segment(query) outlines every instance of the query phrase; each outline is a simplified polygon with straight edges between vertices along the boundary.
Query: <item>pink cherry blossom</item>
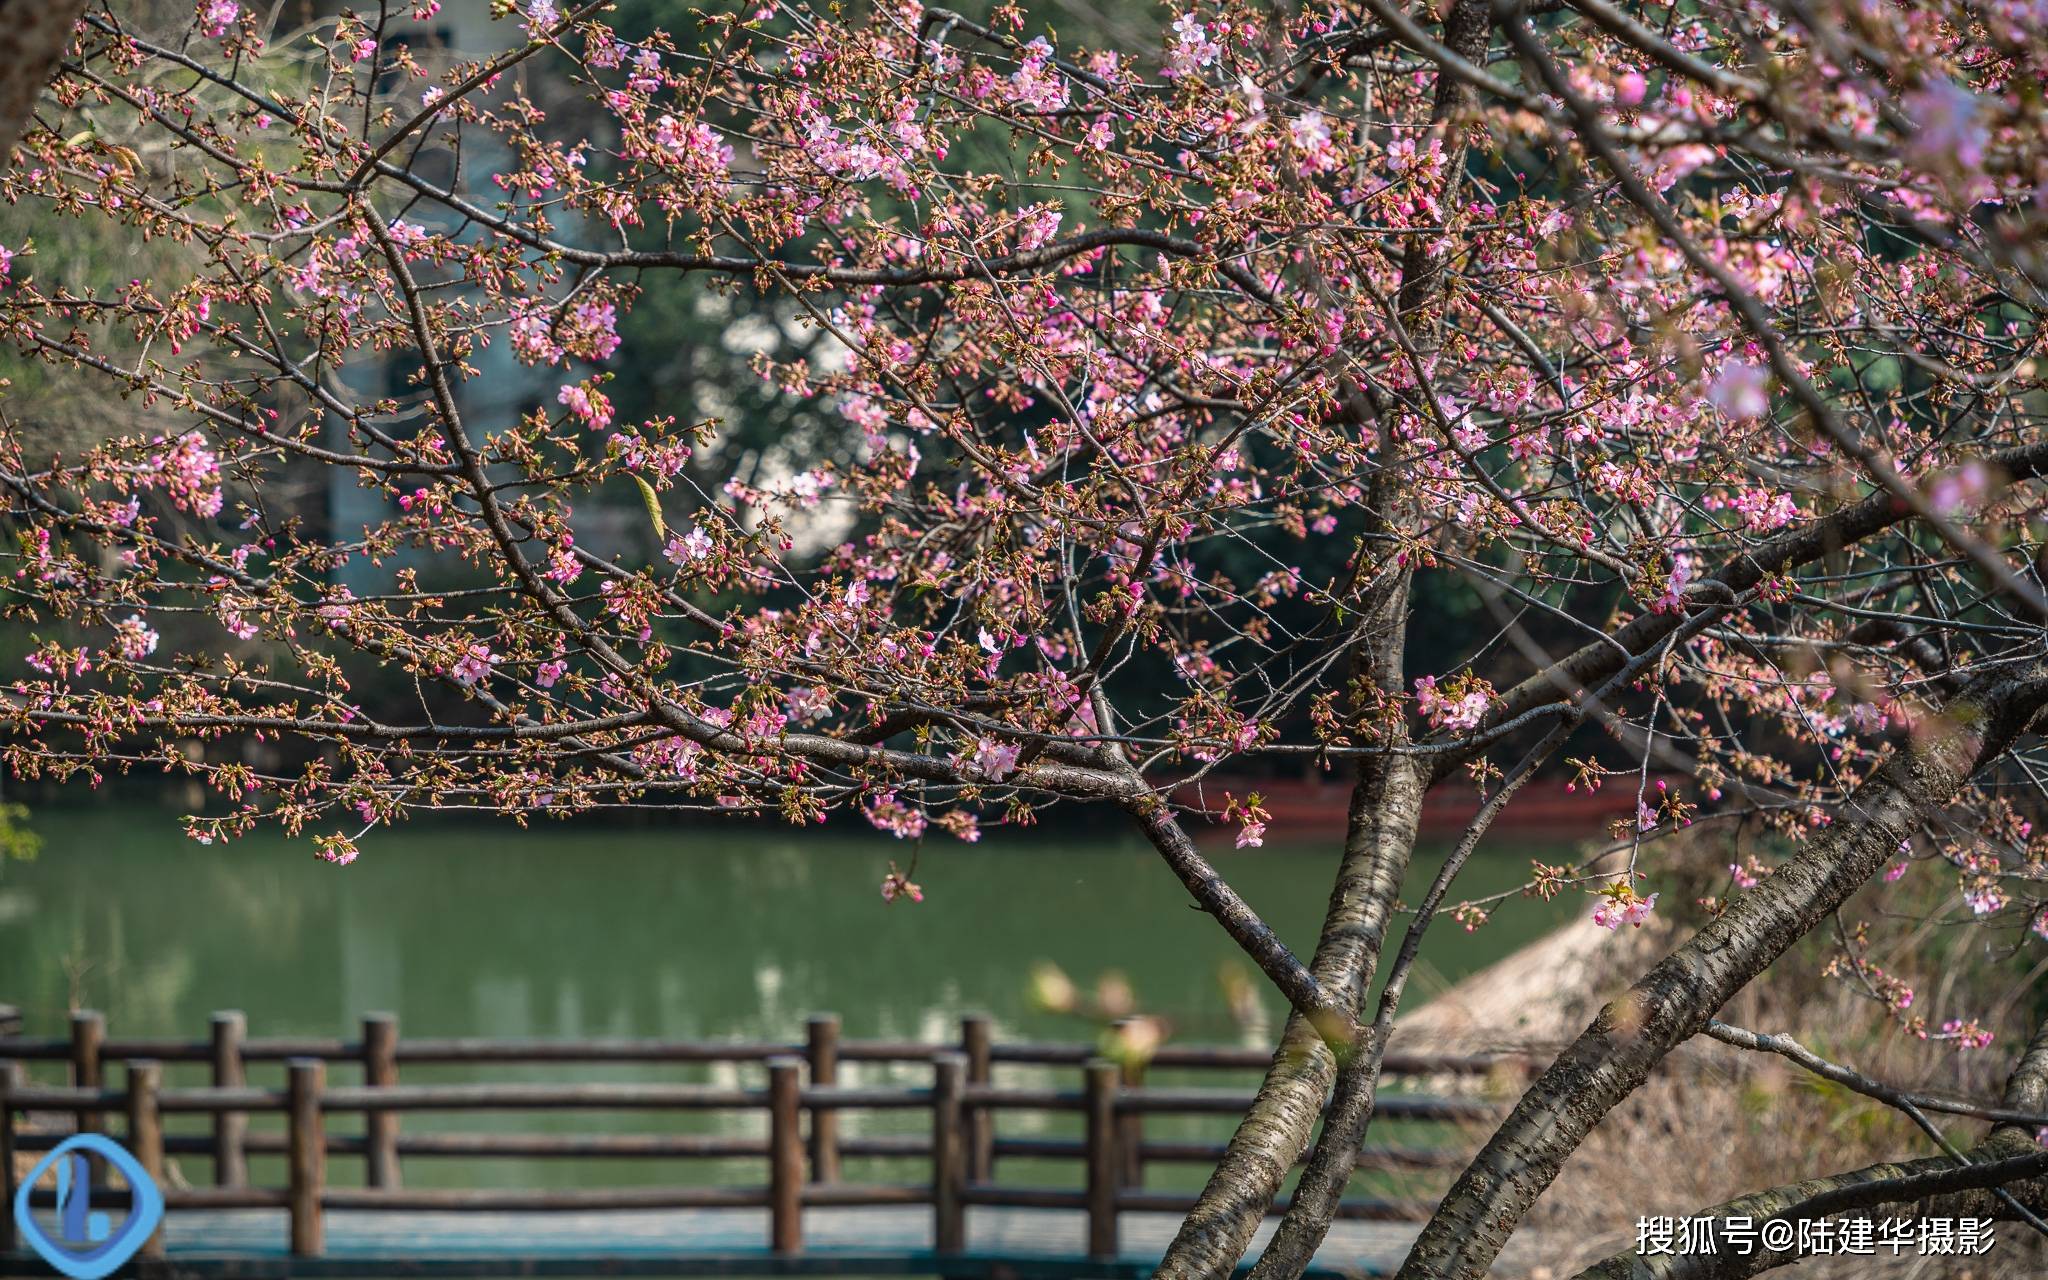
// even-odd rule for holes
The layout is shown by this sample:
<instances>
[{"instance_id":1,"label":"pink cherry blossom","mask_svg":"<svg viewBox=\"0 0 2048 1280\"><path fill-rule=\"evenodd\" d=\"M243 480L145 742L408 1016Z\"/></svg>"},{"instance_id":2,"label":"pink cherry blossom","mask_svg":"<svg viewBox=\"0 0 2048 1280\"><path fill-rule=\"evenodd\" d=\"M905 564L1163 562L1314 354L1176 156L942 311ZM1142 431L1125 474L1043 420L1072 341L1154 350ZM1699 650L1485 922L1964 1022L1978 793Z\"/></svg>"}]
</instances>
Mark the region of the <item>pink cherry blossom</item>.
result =
<instances>
[{"instance_id":1,"label":"pink cherry blossom","mask_svg":"<svg viewBox=\"0 0 2048 1280\"><path fill-rule=\"evenodd\" d=\"M210 518L219 514L225 504L218 459L203 435L195 431L171 440L159 436L154 443L150 474L142 478L147 483L162 483L179 508L202 518Z\"/></svg>"},{"instance_id":2,"label":"pink cherry blossom","mask_svg":"<svg viewBox=\"0 0 2048 1280\"><path fill-rule=\"evenodd\" d=\"M342 838L334 838L317 846L317 856L321 859L336 865L345 866L352 864L360 855L360 850L353 842Z\"/></svg>"},{"instance_id":3,"label":"pink cherry blossom","mask_svg":"<svg viewBox=\"0 0 2048 1280\"><path fill-rule=\"evenodd\" d=\"M1483 721L1492 701L1490 689L1478 688L1454 697L1440 694L1435 676L1424 676L1415 680L1415 694L1418 709L1433 727L1461 733L1476 729Z\"/></svg>"},{"instance_id":4,"label":"pink cherry blossom","mask_svg":"<svg viewBox=\"0 0 2048 1280\"><path fill-rule=\"evenodd\" d=\"M977 777L994 782L1005 780L1015 772L1022 748L1017 745L984 738L977 741L973 751L966 761L966 766Z\"/></svg>"},{"instance_id":5,"label":"pink cherry blossom","mask_svg":"<svg viewBox=\"0 0 2048 1280\"><path fill-rule=\"evenodd\" d=\"M131 616L114 624L114 634L113 650L121 657L129 661L139 661L154 654L159 642L158 633L147 626L140 616Z\"/></svg>"},{"instance_id":6,"label":"pink cherry blossom","mask_svg":"<svg viewBox=\"0 0 2048 1280\"><path fill-rule=\"evenodd\" d=\"M490 673L491 667L499 661L486 644L477 643L469 646L463 654L449 669L450 676L458 683L466 686L479 683Z\"/></svg>"},{"instance_id":7,"label":"pink cherry blossom","mask_svg":"<svg viewBox=\"0 0 2048 1280\"><path fill-rule=\"evenodd\" d=\"M671 537L664 548L664 556L673 563L684 565L703 560L708 557L715 548L715 544L711 537L700 527L693 525L685 532Z\"/></svg>"},{"instance_id":8,"label":"pink cherry blossom","mask_svg":"<svg viewBox=\"0 0 2048 1280\"><path fill-rule=\"evenodd\" d=\"M913 839L923 834L927 825L927 819L922 809L902 801L894 791L886 791L873 796L864 811L869 823L899 839Z\"/></svg>"},{"instance_id":9,"label":"pink cherry blossom","mask_svg":"<svg viewBox=\"0 0 2048 1280\"><path fill-rule=\"evenodd\" d=\"M1796 889L1854 926L1821 963L1906 1035L1980 1046L1984 1026L1927 1013L1957 991L1916 929L1973 928L1995 949L2040 944L2043 792L1999 734L1937 803L1895 789L1906 765L1975 727L2034 723L2010 691L2039 660L2044 408L2030 299L2047 258L2038 5L2012 0L1950 12L1886 0L1789 19L1770 6L1692 5L1637 30L1504 14L1469 58L1499 74L1490 93L1355 10L1211 3L1126 14L1071 41L1036 11L753 0L670 30L564 0L498 0L416 65L396 44L437 6L392 5L393 44L342 5L309 26L251 5L197 0L164 24L82 29L5 182L39 236L0 247L0 337L12 354L1 431L17 770L40 781L170 758L221 796L188 829L215 842L273 822L355 857L321 820L383 831L414 811L465 805L507 816L655 805L851 829L913 849L1059 817L1135 830L1182 868L1196 834L1262 849L1275 820L1249 785L1312 778L1365 804L1395 775L1469 815L1527 758L1531 793L1569 792L1568 865L1535 867L1535 897L1591 886L1597 928L1650 925L1666 869L1728 867L1697 915L1776 908ZM1737 969L1806 962L1779 934L1735 938ZM1463 927L1534 905L1490 892L1444 913ZM1870 847L1860 814L1897 812L1910 845ZM1485 6L1408 6L1438 39ZM885 900L920 899L912 853L882 881ZM1240 920L1218 881L1190 878L1211 914ZM1637 780L1685 767L1699 803ZM79 261L79 245L144 246L140 257Z\"/></svg>"},{"instance_id":10,"label":"pink cherry blossom","mask_svg":"<svg viewBox=\"0 0 2048 1280\"><path fill-rule=\"evenodd\" d=\"M225 36L235 23L240 13L239 4L232 0L202 0L199 16L201 34L209 38L219 38Z\"/></svg>"},{"instance_id":11,"label":"pink cherry blossom","mask_svg":"<svg viewBox=\"0 0 2048 1280\"><path fill-rule=\"evenodd\" d=\"M223 627L237 639L246 640L254 638L259 632L253 607L243 602L228 600L219 605L218 615Z\"/></svg>"},{"instance_id":12,"label":"pink cherry blossom","mask_svg":"<svg viewBox=\"0 0 2048 1280\"><path fill-rule=\"evenodd\" d=\"M1050 206L1030 213L1020 220L1017 245L1020 250L1028 250L1038 248L1051 241L1058 231L1062 220L1062 212L1057 206Z\"/></svg>"},{"instance_id":13,"label":"pink cherry blossom","mask_svg":"<svg viewBox=\"0 0 2048 1280\"><path fill-rule=\"evenodd\" d=\"M1960 1051L1976 1050L1989 1047L1995 1037L1993 1032L1980 1026L1976 1020L1962 1020L1952 1019L1945 1022L1937 1039L1949 1041Z\"/></svg>"},{"instance_id":14,"label":"pink cherry blossom","mask_svg":"<svg viewBox=\"0 0 2048 1280\"><path fill-rule=\"evenodd\" d=\"M1068 90L1064 76L1052 63L1052 46L1044 37L1036 37L1027 45L1017 70L1009 79L1005 96L1009 101L1039 112L1058 111L1067 104Z\"/></svg>"},{"instance_id":15,"label":"pink cherry blossom","mask_svg":"<svg viewBox=\"0 0 2048 1280\"><path fill-rule=\"evenodd\" d=\"M1982 463L1974 460L1959 467L1943 471L1926 487L1929 503L1942 515L1952 517L1980 506L1987 498L1992 487L1992 476Z\"/></svg>"},{"instance_id":16,"label":"pink cherry blossom","mask_svg":"<svg viewBox=\"0 0 2048 1280\"><path fill-rule=\"evenodd\" d=\"M1694 580L1695 570L1693 558L1686 553L1679 553L1673 557L1673 567L1665 582L1664 590L1652 601L1652 607L1659 612L1679 612L1684 606L1687 590Z\"/></svg>"},{"instance_id":17,"label":"pink cherry blossom","mask_svg":"<svg viewBox=\"0 0 2048 1280\"><path fill-rule=\"evenodd\" d=\"M526 0L522 6L526 17L525 26L528 34L536 38L541 38L551 33L552 28L560 22L561 14L553 0Z\"/></svg>"},{"instance_id":18,"label":"pink cherry blossom","mask_svg":"<svg viewBox=\"0 0 2048 1280\"><path fill-rule=\"evenodd\" d=\"M1732 505L1745 516L1745 527L1755 531L1772 531L1794 522L1801 517L1797 504L1789 494L1775 493L1759 488L1746 488L1736 495Z\"/></svg>"},{"instance_id":19,"label":"pink cherry blossom","mask_svg":"<svg viewBox=\"0 0 2048 1280\"><path fill-rule=\"evenodd\" d=\"M1726 417L1735 421L1746 421L1760 418L1769 412L1770 405L1768 393L1769 375L1763 367L1745 361L1733 360L1723 365L1708 391L1708 401Z\"/></svg>"},{"instance_id":20,"label":"pink cherry blossom","mask_svg":"<svg viewBox=\"0 0 2048 1280\"><path fill-rule=\"evenodd\" d=\"M613 423L613 407L609 398L590 381L573 384L566 384L557 389L557 402L568 407L572 414L592 430L605 430Z\"/></svg>"},{"instance_id":21,"label":"pink cherry blossom","mask_svg":"<svg viewBox=\"0 0 2048 1280\"><path fill-rule=\"evenodd\" d=\"M1937 78L1907 96L1902 104L1917 124L1906 145L1906 157L1919 167L1942 172L1977 172L1983 165L1990 134L1982 119L1983 105L1976 95L1945 78Z\"/></svg>"},{"instance_id":22,"label":"pink cherry blossom","mask_svg":"<svg viewBox=\"0 0 2048 1280\"><path fill-rule=\"evenodd\" d=\"M1646 922L1654 908L1659 894L1653 893L1646 898L1639 897L1626 882L1617 882L1602 890L1596 901L1591 917L1593 924L1610 931L1616 930L1623 924L1638 928Z\"/></svg>"},{"instance_id":23,"label":"pink cherry blossom","mask_svg":"<svg viewBox=\"0 0 2048 1280\"><path fill-rule=\"evenodd\" d=\"M900 871L892 860L881 885L880 893L884 903L893 903L900 898L921 903L925 897L919 884L908 879L907 873Z\"/></svg>"},{"instance_id":24,"label":"pink cherry blossom","mask_svg":"<svg viewBox=\"0 0 2048 1280\"><path fill-rule=\"evenodd\" d=\"M1221 46L1211 39L1207 27L1194 14L1184 14L1173 23L1173 41L1168 50L1168 61L1164 73L1170 78L1184 76L1212 64L1222 52Z\"/></svg>"}]
</instances>

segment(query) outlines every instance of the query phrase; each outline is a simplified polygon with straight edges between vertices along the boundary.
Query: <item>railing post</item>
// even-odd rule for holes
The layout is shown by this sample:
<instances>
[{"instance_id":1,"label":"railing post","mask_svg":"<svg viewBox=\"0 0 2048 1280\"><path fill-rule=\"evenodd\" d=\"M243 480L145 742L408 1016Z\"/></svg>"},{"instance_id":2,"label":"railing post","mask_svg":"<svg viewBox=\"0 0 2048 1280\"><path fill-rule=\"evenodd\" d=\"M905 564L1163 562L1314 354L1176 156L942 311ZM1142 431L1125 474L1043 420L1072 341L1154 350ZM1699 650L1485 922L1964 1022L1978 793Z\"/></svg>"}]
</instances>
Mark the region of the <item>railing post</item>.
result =
<instances>
[{"instance_id":1,"label":"railing post","mask_svg":"<svg viewBox=\"0 0 2048 1280\"><path fill-rule=\"evenodd\" d=\"M287 1066L288 1132L288 1189L291 1254L302 1257L320 1256L325 1245L321 1203L324 1186L326 1146L320 1099L324 1087L325 1065L319 1058L292 1058Z\"/></svg>"},{"instance_id":2,"label":"railing post","mask_svg":"<svg viewBox=\"0 0 2048 1280\"><path fill-rule=\"evenodd\" d=\"M770 1248L777 1253L796 1253L802 1249L802 1226L801 1221L804 1153L801 1132L801 1060L789 1055L769 1059L770 1158Z\"/></svg>"},{"instance_id":3,"label":"railing post","mask_svg":"<svg viewBox=\"0 0 2048 1280\"><path fill-rule=\"evenodd\" d=\"M1141 1189L1144 1180L1142 1147L1144 1122L1141 1114L1130 1112L1121 1116L1118 1124L1120 1161L1119 1180L1122 1186ZM1127 1054L1121 1058L1120 1082L1126 1089L1141 1088L1146 1072L1145 1062L1138 1057ZM1129 1024L1130 1019L1117 1023L1118 1032L1122 1032ZM1120 1036L1119 1043L1129 1043Z\"/></svg>"},{"instance_id":4,"label":"railing post","mask_svg":"<svg viewBox=\"0 0 2048 1280\"><path fill-rule=\"evenodd\" d=\"M103 1084L102 1051L105 1039L105 1022L103 1013L92 1010L74 1010L71 1015L71 1066L73 1087L98 1089ZM78 1117L78 1127L81 1132L100 1130L98 1112L89 1112Z\"/></svg>"},{"instance_id":5,"label":"railing post","mask_svg":"<svg viewBox=\"0 0 2048 1280\"><path fill-rule=\"evenodd\" d=\"M994 1112L986 1109L969 1109L964 1116L964 1137L966 1153L966 1176L969 1181L979 1183L993 1180L993 1128ZM986 1014L968 1014L961 1019L962 1049L966 1059L966 1080L969 1085L984 1086L992 1083L992 1023Z\"/></svg>"},{"instance_id":6,"label":"railing post","mask_svg":"<svg viewBox=\"0 0 2048 1280\"><path fill-rule=\"evenodd\" d=\"M218 1011L211 1018L211 1054L212 1082L215 1088L239 1088L246 1083L242 1044L246 1037L246 1017L241 1011ZM214 1183L222 1187L242 1187L247 1185L247 1162L245 1146L247 1115L240 1112L216 1113L213 1121Z\"/></svg>"},{"instance_id":7,"label":"railing post","mask_svg":"<svg viewBox=\"0 0 2048 1280\"><path fill-rule=\"evenodd\" d=\"M162 1064L149 1060L134 1060L127 1063L127 1148L145 1174L161 1189L164 1181L163 1135L159 1099L162 1083ZM145 1258L161 1258L164 1252L164 1228L161 1220L139 1252Z\"/></svg>"},{"instance_id":8,"label":"railing post","mask_svg":"<svg viewBox=\"0 0 2048 1280\"><path fill-rule=\"evenodd\" d=\"M816 1014L807 1020L807 1053L810 1083L815 1086L832 1086L837 1084L838 1048L841 1026L838 1014ZM813 1109L810 1118L810 1179L817 1183L835 1183L840 1178L840 1156L838 1144L838 1113L831 1109Z\"/></svg>"},{"instance_id":9,"label":"railing post","mask_svg":"<svg viewBox=\"0 0 2048 1280\"><path fill-rule=\"evenodd\" d=\"M16 1167L14 1113L11 1094L20 1084L22 1078L18 1065L12 1061L0 1061L0 1253L11 1253L17 1248L13 1203L15 1192Z\"/></svg>"},{"instance_id":10,"label":"railing post","mask_svg":"<svg viewBox=\"0 0 2048 1280\"><path fill-rule=\"evenodd\" d=\"M966 1242L964 1205L965 1161L962 1096L968 1067L964 1054L943 1051L934 1057L932 1136L934 1234L935 1250L941 1254L963 1252Z\"/></svg>"},{"instance_id":11,"label":"railing post","mask_svg":"<svg viewBox=\"0 0 2048 1280\"><path fill-rule=\"evenodd\" d=\"M72 1082L75 1087L99 1089L103 1084L102 1052L105 1040L105 1018L100 1012L91 1010L74 1010L71 1016L71 1056ZM90 1110L79 1113L75 1118L77 1133L103 1132L100 1111ZM105 1184L105 1162L97 1156L88 1156L89 1184L96 1186Z\"/></svg>"},{"instance_id":12,"label":"railing post","mask_svg":"<svg viewBox=\"0 0 2048 1280\"><path fill-rule=\"evenodd\" d=\"M370 1111L365 1118L366 1185L373 1188L395 1189L401 1185L397 1141L400 1118L395 1111ZM397 1049L398 1045L398 1023L395 1013L371 1013L364 1016L362 1026L363 1080L368 1087L391 1087L398 1083Z\"/></svg>"},{"instance_id":13,"label":"railing post","mask_svg":"<svg viewBox=\"0 0 2048 1280\"><path fill-rule=\"evenodd\" d=\"M1117 1094L1119 1069L1114 1062L1097 1059L1087 1062L1085 1072L1087 1234L1089 1258L1099 1260L1112 1259L1119 1253L1118 1226Z\"/></svg>"}]
</instances>

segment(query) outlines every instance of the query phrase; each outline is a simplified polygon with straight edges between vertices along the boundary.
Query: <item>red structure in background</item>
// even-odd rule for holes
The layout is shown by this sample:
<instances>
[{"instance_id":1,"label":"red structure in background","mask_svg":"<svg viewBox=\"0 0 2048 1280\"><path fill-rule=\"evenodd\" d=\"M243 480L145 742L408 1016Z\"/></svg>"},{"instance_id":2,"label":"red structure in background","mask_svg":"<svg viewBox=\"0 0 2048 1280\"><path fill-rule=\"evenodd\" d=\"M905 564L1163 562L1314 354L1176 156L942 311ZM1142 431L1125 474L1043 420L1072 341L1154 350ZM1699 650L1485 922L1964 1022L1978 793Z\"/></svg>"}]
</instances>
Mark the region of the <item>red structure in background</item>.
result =
<instances>
[{"instance_id":1,"label":"red structure in background","mask_svg":"<svg viewBox=\"0 0 2048 1280\"><path fill-rule=\"evenodd\" d=\"M1335 771L1321 778L1284 778L1210 777L1198 786L1185 787L1175 793L1175 802L1215 815L1222 813L1226 793L1241 800L1256 791L1271 818L1265 838L1268 843L1340 839L1346 830L1351 783L1348 771ZM1562 779L1530 782L1509 803L1495 824L1496 828L1598 838L1604 836L1609 822L1635 812L1636 788L1625 781L1610 782L1596 792L1570 791ZM1426 835L1453 836L1473 817L1482 797L1470 785L1445 785L1432 789L1424 799L1422 830ZM1224 839L1236 828L1211 825L1204 833L1208 839Z\"/></svg>"}]
</instances>

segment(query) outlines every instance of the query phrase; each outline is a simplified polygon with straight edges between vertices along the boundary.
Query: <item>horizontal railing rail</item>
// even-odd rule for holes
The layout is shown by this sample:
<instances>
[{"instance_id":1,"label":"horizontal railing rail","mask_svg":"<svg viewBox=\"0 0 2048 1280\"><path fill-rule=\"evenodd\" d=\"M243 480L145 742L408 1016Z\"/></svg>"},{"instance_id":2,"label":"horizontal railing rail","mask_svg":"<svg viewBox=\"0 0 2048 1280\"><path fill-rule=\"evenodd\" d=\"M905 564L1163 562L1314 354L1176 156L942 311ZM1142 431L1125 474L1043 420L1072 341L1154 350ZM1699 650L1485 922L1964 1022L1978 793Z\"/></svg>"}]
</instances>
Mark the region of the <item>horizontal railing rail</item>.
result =
<instances>
[{"instance_id":1,"label":"horizontal railing rail","mask_svg":"<svg viewBox=\"0 0 2048 1280\"><path fill-rule=\"evenodd\" d=\"M778 1056L805 1055L809 1046L794 1042L684 1041L613 1038L576 1041L461 1039L406 1040L399 1043L395 1059L405 1064L688 1063L759 1063ZM302 1037L250 1038L240 1043L239 1054L244 1061L282 1062L292 1058L316 1058L330 1062L357 1062L364 1056L366 1041ZM1227 1046L1168 1046L1147 1057L1150 1067L1168 1069L1262 1070L1271 1063L1271 1051ZM1383 1075L1485 1075L1520 1059L1511 1055L1428 1054L1392 1052L1385 1057ZM108 1039L96 1046L101 1057L110 1060L146 1059L167 1062L210 1062L215 1047L207 1042L166 1039ZM1103 1052L1097 1044L1078 1042L1021 1042L990 1045L987 1055L992 1062L1050 1066L1078 1066ZM920 1063L963 1046L907 1042L846 1040L836 1046L840 1061ZM70 1061L77 1051L73 1040L0 1036L0 1060Z\"/></svg>"},{"instance_id":2,"label":"horizontal railing rail","mask_svg":"<svg viewBox=\"0 0 2048 1280\"><path fill-rule=\"evenodd\" d=\"M1084 1044L995 1044L987 1019L965 1018L958 1046L840 1039L836 1017L812 1018L803 1045L608 1039L571 1042L399 1038L395 1018L372 1015L358 1040L247 1037L241 1014L216 1014L209 1042L109 1039L99 1014L75 1014L69 1039L0 1038L0 1204L15 1196L15 1153L45 1152L120 1115L131 1154L163 1189L166 1210L286 1209L291 1253L321 1255L328 1210L465 1210L548 1211L768 1208L768 1247L789 1254L803 1248L803 1210L810 1206L930 1205L938 1253L962 1250L969 1206L1085 1210L1090 1258L1115 1257L1122 1211L1185 1211L1194 1195L1145 1188L1148 1164L1214 1162L1222 1142L1147 1139L1146 1117L1241 1115L1256 1096L1250 1088L1146 1085L1143 1068L1103 1060ZM766 1161L765 1185L589 1188L405 1188L400 1176L402 1159L742 1159ZM490 1112L768 1113L766 1137L701 1134L400 1133L401 1115ZM519 1081L399 1083L399 1064L672 1063L757 1063L765 1069L765 1087L683 1083ZM1385 1091L1375 1101L1379 1118L1453 1125L1492 1117L1499 1108L1480 1097ZM1151 1067L1248 1071L1268 1065L1265 1051L1169 1045L1148 1060ZM1466 1076L1520 1064L1516 1058L1389 1056L1388 1076ZM993 1178L997 1160L1079 1161L1081 1188L1008 1185ZM848 1110L929 1113L928 1133L841 1136L837 1118ZM1374 1146L1361 1152L1361 1167L1386 1170L1441 1169L1460 1163L1457 1153L1429 1147ZM839 1084L841 1062L929 1063L932 1083L878 1086ZM851 1183L840 1176L845 1159L928 1162L930 1178L910 1183ZM1083 1136L997 1137L999 1114L1078 1115ZM1079 1068L1081 1088L996 1083L995 1064ZM1414 1218L1426 1206L1408 1198L1347 1199L1341 1218ZM165 1159L185 1155L212 1158L215 1186L164 1186ZM250 1156L284 1157L286 1186L270 1189L249 1184ZM363 1159L363 1187L331 1186L326 1165L333 1155ZM212 1084L166 1086L165 1063L208 1063ZM64 1061L70 1084L30 1082L19 1063ZM282 1062L284 1088L248 1084L248 1063ZM212 1133L165 1133L164 1116L210 1116ZM360 1116L362 1134L329 1134L331 1116ZM283 1116L283 1132L251 1132L250 1117ZM328 1083L332 1065L358 1068L362 1083ZM13 1219L0 1214L0 1253L15 1249ZM123 1088L110 1087L107 1063L125 1063ZM32 1188L31 1205L53 1204L54 1191ZM126 1194L100 1188L94 1198L118 1203ZM163 1254L161 1230L143 1254Z\"/></svg>"}]
</instances>

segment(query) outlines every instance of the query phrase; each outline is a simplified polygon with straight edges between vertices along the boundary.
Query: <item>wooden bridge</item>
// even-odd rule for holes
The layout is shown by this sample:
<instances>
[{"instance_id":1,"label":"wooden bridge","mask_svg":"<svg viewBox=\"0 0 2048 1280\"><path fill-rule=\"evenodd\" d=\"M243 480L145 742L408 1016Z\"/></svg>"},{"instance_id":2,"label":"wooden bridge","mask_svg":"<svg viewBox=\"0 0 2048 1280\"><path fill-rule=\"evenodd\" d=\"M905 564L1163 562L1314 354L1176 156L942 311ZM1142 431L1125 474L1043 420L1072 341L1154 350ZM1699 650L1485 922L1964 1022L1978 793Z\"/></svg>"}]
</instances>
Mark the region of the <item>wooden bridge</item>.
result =
<instances>
[{"instance_id":1,"label":"wooden bridge","mask_svg":"<svg viewBox=\"0 0 2048 1280\"><path fill-rule=\"evenodd\" d=\"M215 1014L208 1041L108 1039L101 1015L79 1012L62 1039L0 1038L0 1204L10 1204L30 1161L75 1132L114 1130L165 1194L166 1219L129 1268L134 1274L239 1277L418 1275L921 1275L1017 1277L1139 1276L1155 1265L1193 1193L1147 1189L1147 1166L1215 1163L1222 1143L1148 1137L1147 1118L1242 1114L1250 1088L1151 1084L1145 1067L1102 1060L1090 1044L995 1043L988 1019L964 1018L955 1045L842 1040L836 1016L812 1017L805 1043L401 1039L390 1015L366 1017L359 1040L248 1037L242 1014ZM754 1185L646 1185L568 1188L406 1187L406 1162L499 1159L760 1160L766 1177ZM766 1136L668 1132L401 1132L401 1115L486 1112L766 1113ZM1428 1133L1496 1113L1467 1089L1424 1095L1402 1084L1480 1075L1521 1064L1495 1058L1389 1055L1378 1115ZM1404 1254L1426 1201L1390 1197L1347 1201L1313 1272L1323 1276L1381 1275ZM736 1083L582 1082L401 1083L400 1067L637 1063L643 1068L702 1063ZM1262 1070L1265 1051L1167 1044L1147 1061L1154 1074ZM1462 1164L1462 1153L1419 1144L1365 1149L1359 1166L1400 1176ZM844 1063L929 1064L929 1085L861 1087L840 1083ZM11 1213L0 1213L0 1274L50 1274L17 1237ZM914 1132L842 1136L840 1118L851 1111L911 1113ZM1035 1170L1078 1162L1080 1186L1020 1185L997 1177L998 1162ZM847 1181L846 1162L921 1169L916 1181ZM166 1177L168 1158L210 1163L211 1186ZM282 1187L252 1183L251 1157L283 1163ZM1045 1136L1048 1116L1079 1120L1080 1137ZM1003 1134L1003 1115L1035 1116L1031 1136ZM93 1202L126 1207L126 1190L96 1187ZM1025 1066L1061 1087L1004 1081ZM55 1191L34 1188L31 1202L52 1207ZM169 1083L167 1071L204 1082Z\"/></svg>"}]
</instances>

